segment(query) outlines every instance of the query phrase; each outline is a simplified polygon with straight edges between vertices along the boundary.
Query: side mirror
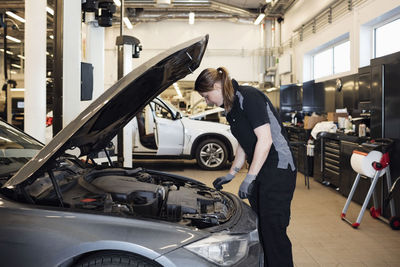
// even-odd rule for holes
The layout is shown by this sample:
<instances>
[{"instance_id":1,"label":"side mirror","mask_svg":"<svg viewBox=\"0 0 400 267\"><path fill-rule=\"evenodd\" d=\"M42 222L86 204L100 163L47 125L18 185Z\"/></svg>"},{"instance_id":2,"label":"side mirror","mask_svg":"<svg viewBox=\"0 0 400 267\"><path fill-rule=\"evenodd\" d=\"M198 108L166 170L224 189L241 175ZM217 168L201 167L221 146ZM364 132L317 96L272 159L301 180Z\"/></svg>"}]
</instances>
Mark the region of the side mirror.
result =
<instances>
[{"instance_id":1,"label":"side mirror","mask_svg":"<svg viewBox=\"0 0 400 267\"><path fill-rule=\"evenodd\" d=\"M181 113L179 112L177 112L175 118L176 119L181 119L182 117Z\"/></svg>"}]
</instances>

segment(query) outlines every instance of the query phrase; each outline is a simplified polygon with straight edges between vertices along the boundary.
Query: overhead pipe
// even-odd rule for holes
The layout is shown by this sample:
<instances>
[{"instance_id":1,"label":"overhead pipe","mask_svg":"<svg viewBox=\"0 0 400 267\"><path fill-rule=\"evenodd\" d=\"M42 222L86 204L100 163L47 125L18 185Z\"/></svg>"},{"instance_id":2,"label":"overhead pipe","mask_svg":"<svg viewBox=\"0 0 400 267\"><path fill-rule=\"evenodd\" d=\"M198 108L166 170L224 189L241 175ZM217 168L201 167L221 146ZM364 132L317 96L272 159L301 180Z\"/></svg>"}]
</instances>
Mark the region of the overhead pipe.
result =
<instances>
[{"instance_id":1,"label":"overhead pipe","mask_svg":"<svg viewBox=\"0 0 400 267\"><path fill-rule=\"evenodd\" d=\"M255 18L258 14L252 12L248 10L215 1L173 1L169 6L165 6L166 10L170 5L171 8L205 8L214 10L219 11L224 13L240 15L241 16ZM156 1L141 1L125 0L125 6L128 8L148 8L152 7L156 8L160 8ZM165 11L169 12L170 10Z\"/></svg>"},{"instance_id":2,"label":"overhead pipe","mask_svg":"<svg viewBox=\"0 0 400 267\"><path fill-rule=\"evenodd\" d=\"M144 12L139 16L131 18L132 22L156 22L169 19L189 19L189 12L166 13L152 12ZM253 22L253 19L248 19L237 16L232 15L223 13L201 12L196 12L196 20L209 19L216 19L231 20L237 22L249 23L249 24Z\"/></svg>"}]
</instances>

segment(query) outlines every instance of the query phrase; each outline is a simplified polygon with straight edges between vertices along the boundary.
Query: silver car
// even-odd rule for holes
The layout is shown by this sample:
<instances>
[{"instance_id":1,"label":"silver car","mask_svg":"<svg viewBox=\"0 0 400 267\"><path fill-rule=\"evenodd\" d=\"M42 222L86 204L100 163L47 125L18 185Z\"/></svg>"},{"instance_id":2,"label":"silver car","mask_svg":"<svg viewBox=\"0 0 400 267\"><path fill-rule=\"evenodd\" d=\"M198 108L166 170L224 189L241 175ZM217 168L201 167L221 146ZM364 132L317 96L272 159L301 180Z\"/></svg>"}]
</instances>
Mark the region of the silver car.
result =
<instances>
[{"instance_id":1,"label":"silver car","mask_svg":"<svg viewBox=\"0 0 400 267\"><path fill-rule=\"evenodd\" d=\"M96 165L95 155L106 148L114 136L147 104L163 90L198 67L205 51L208 40L207 35L185 43L155 57L120 80L97 99L43 148L41 143L4 122L0 122L0 257L2 266L156 266L258 266L262 253L257 233L256 218L250 207L231 194L214 190L195 180L167 173L139 168L134 169L100 165Z\"/></svg>"}]
</instances>

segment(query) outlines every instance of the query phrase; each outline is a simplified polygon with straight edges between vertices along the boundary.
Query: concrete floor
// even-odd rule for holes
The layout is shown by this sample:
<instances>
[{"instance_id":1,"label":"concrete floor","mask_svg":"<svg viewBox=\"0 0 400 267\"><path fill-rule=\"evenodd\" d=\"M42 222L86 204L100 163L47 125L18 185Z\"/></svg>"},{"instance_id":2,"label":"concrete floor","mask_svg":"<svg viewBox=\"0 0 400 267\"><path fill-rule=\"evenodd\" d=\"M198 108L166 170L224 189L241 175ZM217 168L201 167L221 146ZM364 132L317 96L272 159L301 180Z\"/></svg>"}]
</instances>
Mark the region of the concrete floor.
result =
<instances>
[{"instance_id":1,"label":"concrete floor","mask_svg":"<svg viewBox=\"0 0 400 267\"><path fill-rule=\"evenodd\" d=\"M394 231L386 224L373 218L366 211L358 229L354 229L339 218L346 200L346 198L334 190L310 179L310 190L304 186L304 176L298 172L297 185L292 203L292 217L288 230L288 234L292 242L294 263L296 267L331 266L344 266L348 267L367 266L373 267L378 266L400 266L400 231ZM227 169L218 171L205 171L198 168L195 161L183 160L162 160L158 161L146 160L134 161L136 166L165 171L189 177L200 181L210 186L215 178L226 174ZM242 169L231 183L224 185L224 190L237 194L239 186L246 173L246 169ZM347 213L347 218L354 221L357 217L361 206L352 202Z\"/></svg>"}]
</instances>

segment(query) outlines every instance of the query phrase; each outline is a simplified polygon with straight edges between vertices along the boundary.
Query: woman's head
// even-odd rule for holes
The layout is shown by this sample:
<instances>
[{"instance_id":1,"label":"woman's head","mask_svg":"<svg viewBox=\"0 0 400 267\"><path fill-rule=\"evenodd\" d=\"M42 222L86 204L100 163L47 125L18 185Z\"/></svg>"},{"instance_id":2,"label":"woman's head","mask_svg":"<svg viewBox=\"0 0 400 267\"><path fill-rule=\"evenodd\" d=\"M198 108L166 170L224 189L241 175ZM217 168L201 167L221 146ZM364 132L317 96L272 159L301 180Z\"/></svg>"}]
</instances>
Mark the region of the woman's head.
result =
<instances>
[{"instance_id":1,"label":"woman's head","mask_svg":"<svg viewBox=\"0 0 400 267\"><path fill-rule=\"evenodd\" d=\"M214 104L220 106L224 105L224 108L229 112L233 104L234 94L234 90L229 75L227 71L224 67L220 67L216 69L212 68L208 68L202 71L195 81L195 91L199 92L199 94L203 96L208 104Z\"/></svg>"}]
</instances>

